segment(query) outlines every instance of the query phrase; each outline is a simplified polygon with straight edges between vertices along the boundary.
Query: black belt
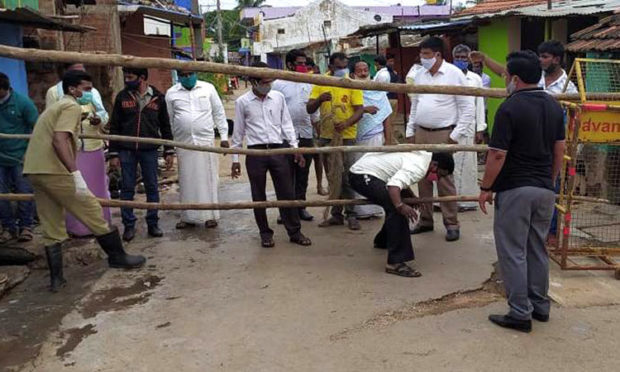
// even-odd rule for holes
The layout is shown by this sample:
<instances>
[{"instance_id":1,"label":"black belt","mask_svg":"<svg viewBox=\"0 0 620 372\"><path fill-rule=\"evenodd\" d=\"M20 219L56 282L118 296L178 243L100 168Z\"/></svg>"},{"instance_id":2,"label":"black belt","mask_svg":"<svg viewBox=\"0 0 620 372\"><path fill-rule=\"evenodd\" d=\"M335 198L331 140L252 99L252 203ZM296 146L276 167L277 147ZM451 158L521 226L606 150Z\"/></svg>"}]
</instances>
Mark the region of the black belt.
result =
<instances>
[{"instance_id":1,"label":"black belt","mask_svg":"<svg viewBox=\"0 0 620 372\"><path fill-rule=\"evenodd\" d=\"M439 128L428 128L421 126L419 126L417 127L426 131L434 132L437 131L452 130L457 126L455 125L451 125L451 126Z\"/></svg>"},{"instance_id":2,"label":"black belt","mask_svg":"<svg viewBox=\"0 0 620 372\"><path fill-rule=\"evenodd\" d=\"M249 150L250 149L275 149L288 147L283 144L260 144L258 145L251 145L247 146Z\"/></svg>"}]
</instances>

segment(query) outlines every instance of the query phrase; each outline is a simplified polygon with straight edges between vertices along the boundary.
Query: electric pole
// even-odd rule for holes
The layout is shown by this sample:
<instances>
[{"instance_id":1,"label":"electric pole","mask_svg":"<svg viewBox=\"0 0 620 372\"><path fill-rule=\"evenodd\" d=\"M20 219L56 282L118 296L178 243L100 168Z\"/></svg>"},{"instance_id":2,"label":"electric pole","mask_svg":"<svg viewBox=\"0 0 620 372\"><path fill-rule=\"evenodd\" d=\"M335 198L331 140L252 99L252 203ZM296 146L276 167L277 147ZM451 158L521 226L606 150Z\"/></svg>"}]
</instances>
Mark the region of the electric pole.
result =
<instances>
[{"instance_id":1,"label":"electric pole","mask_svg":"<svg viewBox=\"0 0 620 372\"><path fill-rule=\"evenodd\" d=\"M217 33L219 52L219 56L222 62L224 61L224 51L222 35L222 23L221 8L221 4L220 0L217 0L216 7L217 5L217 15L216 13L217 21Z\"/></svg>"}]
</instances>

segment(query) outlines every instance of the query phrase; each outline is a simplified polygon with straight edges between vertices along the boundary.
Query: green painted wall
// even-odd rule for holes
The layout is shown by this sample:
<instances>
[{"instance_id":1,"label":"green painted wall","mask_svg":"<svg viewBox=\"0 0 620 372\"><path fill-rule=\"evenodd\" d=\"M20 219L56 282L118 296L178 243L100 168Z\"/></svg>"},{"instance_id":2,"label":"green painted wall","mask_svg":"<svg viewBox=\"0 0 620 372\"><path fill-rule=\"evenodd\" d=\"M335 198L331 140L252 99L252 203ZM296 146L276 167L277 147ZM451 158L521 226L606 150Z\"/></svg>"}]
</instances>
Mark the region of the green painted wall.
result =
<instances>
[{"instance_id":1,"label":"green painted wall","mask_svg":"<svg viewBox=\"0 0 620 372\"><path fill-rule=\"evenodd\" d=\"M5 7L3 8L14 10L15 8L28 7L33 8L31 9L38 10L39 8L39 0L0 0L0 7Z\"/></svg>"},{"instance_id":2,"label":"green painted wall","mask_svg":"<svg viewBox=\"0 0 620 372\"><path fill-rule=\"evenodd\" d=\"M508 28L508 24L505 20L501 21L497 20L486 26L480 26L478 29L478 49L490 57L495 60L503 63L509 51ZM491 132L494 121L495 114L503 99L489 98L487 101L489 134ZM485 72L491 77L491 86L494 88L504 88L505 84L504 79L485 68Z\"/></svg>"}]
</instances>

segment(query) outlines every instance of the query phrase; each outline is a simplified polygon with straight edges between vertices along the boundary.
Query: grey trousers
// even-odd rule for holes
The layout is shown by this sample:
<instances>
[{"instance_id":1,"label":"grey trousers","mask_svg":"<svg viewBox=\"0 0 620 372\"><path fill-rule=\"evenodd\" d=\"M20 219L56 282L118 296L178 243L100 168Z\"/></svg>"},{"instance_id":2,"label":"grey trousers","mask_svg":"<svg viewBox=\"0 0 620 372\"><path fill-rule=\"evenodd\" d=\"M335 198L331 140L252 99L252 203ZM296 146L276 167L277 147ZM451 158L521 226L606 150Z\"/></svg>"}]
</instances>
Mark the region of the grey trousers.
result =
<instances>
[{"instance_id":1,"label":"grey trousers","mask_svg":"<svg viewBox=\"0 0 620 372\"><path fill-rule=\"evenodd\" d=\"M554 207L555 195L553 191L536 187L521 187L497 193L495 201L494 233L499 266L508 298L508 304L510 308L509 315L514 318L524 320L530 319L532 311L542 314L549 314L550 308L550 303L547 295L549 283L549 260L545 245L545 239L549 228Z\"/></svg>"}]
</instances>

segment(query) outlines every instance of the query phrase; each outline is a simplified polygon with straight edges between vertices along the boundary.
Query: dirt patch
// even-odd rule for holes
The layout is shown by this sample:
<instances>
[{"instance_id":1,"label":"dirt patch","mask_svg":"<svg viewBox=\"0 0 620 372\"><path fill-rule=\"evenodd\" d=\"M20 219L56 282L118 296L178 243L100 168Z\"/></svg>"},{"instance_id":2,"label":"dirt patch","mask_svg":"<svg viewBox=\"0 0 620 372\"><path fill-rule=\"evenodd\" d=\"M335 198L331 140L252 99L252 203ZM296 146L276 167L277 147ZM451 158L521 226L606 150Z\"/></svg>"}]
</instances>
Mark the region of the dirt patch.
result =
<instances>
[{"instance_id":1,"label":"dirt patch","mask_svg":"<svg viewBox=\"0 0 620 372\"><path fill-rule=\"evenodd\" d=\"M135 283L127 287L115 287L103 290L98 290L88 297L82 304L79 311L85 319L91 318L102 312L117 311L126 309L133 306L146 303L149 299L152 293L150 290L158 286L163 278L153 275L149 275L145 277L136 279Z\"/></svg>"},{"instance_id":2,"label":"dirt patch","mask_svg":"<svg viewBox=\"0 0 620 372\"><path fill-rule=\"evenodd\" d=\"M90 335L97 333L93 324L88 324L80 328L74 328L61 332L61 338L66 339L64 345L57 349L56 355L63 359L66 355L74 350L84 339Z\"/></svg>"},{"instance_id":3,"label":"dirt patch","mask_svg":"<svg viewBox=\"0 0 620 372\"><path fill-rule=\"evenodd\" d=\"M348 338L349 335L369 329L385 328L401 321L442 314L448 312L461 309L483 307L500 300L504 298L504 291L500 281L495 270L489 279L483 283L481 287L476 289L451 293L438 298L427 300L406 305L399 309L376 315L359 325L352 328L348 328L330 336L330 341L337 341Z\"/></svg>"}]
</instances>

